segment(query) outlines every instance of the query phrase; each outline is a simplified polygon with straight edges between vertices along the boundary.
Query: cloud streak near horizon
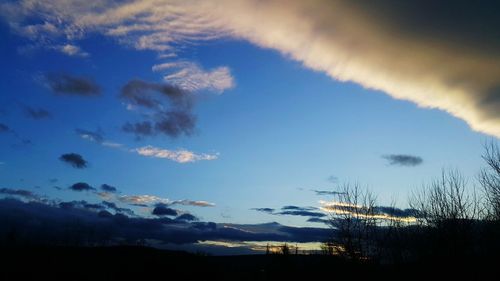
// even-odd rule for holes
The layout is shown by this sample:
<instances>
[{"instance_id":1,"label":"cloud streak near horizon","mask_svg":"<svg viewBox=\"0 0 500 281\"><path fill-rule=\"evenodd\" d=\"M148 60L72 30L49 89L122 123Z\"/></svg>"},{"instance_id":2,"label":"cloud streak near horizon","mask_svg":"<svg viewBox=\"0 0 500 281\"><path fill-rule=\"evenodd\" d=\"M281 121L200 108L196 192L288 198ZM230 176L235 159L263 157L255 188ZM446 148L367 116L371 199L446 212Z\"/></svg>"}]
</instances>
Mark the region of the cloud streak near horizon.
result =
<instances>
[{"instance_id":1,"label":"cloud streak near horizon","mask_svg":"<svg viewBox=\"0 0 500 281\"><path fill-rule=\"evenodd\" d=\"M187 42L200 42L222 38L244 39L262 47L274 49L314 70L324 72L335 80L355 82L367 88L381 91L397 99L407 100L425 108L437 108L467 122L473 130L500 137L500 40L499 31L500 19L493 12L499 3L483 1L470 5L465 1L448 1L430 2L410 1L396 4L394 0L358 2L342 1L257 1L253 0L209 1L96 1L91 5L81 6L79 1L26 0L3 3L0 12L14 30L28 38L37 39L61 38L65 41L74 41L90 33L99 33L115 38L122 43L140 50L153 50L164 56L174 53L177 45ZM34 16L41 17L40 24L27 20Z\"/></svg>"}]
</instances>

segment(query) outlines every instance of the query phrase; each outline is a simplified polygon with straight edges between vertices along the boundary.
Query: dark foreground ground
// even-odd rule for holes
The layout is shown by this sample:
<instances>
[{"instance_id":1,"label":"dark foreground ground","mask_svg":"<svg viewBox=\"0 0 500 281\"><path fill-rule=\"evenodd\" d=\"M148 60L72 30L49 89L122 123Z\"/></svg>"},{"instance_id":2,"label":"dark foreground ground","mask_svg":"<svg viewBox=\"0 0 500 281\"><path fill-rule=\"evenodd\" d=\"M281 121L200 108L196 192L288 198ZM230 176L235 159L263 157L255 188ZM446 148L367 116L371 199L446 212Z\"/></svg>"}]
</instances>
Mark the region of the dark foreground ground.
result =
<instances>
[{"instance_id":1,"label":"dark foreground ground","mask_svg":"<svg viewBox=\"0 0 500 281\"><path fill-rule=\"evenodd\" d=\"M318 255L288 255L206 256L141 247L53 248L19 248L1 249L0 280L154 280L204 280L311 280L318 278L332 280L346 278L422 279L429 279L458 277L462 279L481 280L496 280L500 267L499 260L457 262L437 261L427 261L419 264L393 265L360 264L343 260L337 257Z\"/></svg>"}]
</instances>

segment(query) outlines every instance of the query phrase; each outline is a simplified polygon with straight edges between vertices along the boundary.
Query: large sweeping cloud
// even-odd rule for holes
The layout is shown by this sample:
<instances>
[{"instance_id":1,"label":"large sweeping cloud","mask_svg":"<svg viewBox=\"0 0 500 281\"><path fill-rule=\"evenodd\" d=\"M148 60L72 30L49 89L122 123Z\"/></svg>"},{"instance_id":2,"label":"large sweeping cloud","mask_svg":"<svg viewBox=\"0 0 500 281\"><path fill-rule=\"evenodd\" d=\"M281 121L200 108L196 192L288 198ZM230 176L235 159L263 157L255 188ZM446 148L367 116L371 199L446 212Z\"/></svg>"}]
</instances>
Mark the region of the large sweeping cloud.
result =
<instances>
[{"instance_id":1,"label":"large sweeping cloud","mask_svg":"<svg viewBox=\"0 0 500 281\"><path fill-rule=\"evenodd\" d=\"M411 101L421 107L441 109L465 121L476 131L500 137L500 28L500 8L498 2L450 0L444 1L408 1L386 0L373 1L271 0L267 1L247 0L191 0L173 1L161 0L139 1L24 0L2 5L2 13L12 27L20 33L43 42L53 42L46 38L63 38L68 42L92 32L98 32L117 38L121 42L137 49L155 50L168 57L168 53L175 53L178 43L229 37L247 40L259 46L274 49L314 70L324 72L336 80L355 82L367 88L379 90L395 98ZM44 18L39 24L28 24L34 15Z\"/></svg>"}]
</instances>

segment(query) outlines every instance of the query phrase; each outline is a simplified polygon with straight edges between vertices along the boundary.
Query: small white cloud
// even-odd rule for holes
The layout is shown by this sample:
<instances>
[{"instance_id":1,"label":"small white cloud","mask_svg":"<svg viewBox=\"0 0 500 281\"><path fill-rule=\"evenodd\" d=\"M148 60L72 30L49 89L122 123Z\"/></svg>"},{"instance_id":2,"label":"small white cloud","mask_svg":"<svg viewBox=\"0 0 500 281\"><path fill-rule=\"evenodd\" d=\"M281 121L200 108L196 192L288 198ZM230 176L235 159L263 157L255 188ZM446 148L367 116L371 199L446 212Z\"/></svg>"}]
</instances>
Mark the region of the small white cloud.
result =
<instances>
[{"instance_id":1,"label":"small white cloud","mask_svg":"<svg viewBox=\"0 0 500 281\"><path fill-rule=\"evenodd\" d=\"M152 195L124 195L118 197L118 200L123 203L132 204L142 204L161 203L167 204L171 201L170 200Z\"/></svg>"},{"instance_id":2,"label":"small white cloud","mask_svg":"<svg viewBox=\"0 0 500 281\"><path fill-rule=\"evenodd\" d=\"M84 51L79 47L75 45L70 44L66 44L64 45L63 45L55 47L55 49L69 56L75 56L84 57L88 57L89 55L90 54Z\"/></svg>"},{"instance_id":3,"label":"small white cloud","mask_svg":"<svg viewBox=\"0 0 500 281\"><path fill-rule=\"evenodd\" d=\"M143 156L168 159L180 163L185 163L198 161L203 160L214 160L218 158L218 154L204 154L206 153L198 154L194 153L194 152L182 149L178 150L170 150L157 148L150 145L134 149L131 150L131 151Z\"/></svg>"},{"instance_id":4,"label":"small white cloud","mask_svg":"<svg viewBox=\"0 0 500 281\"><path fill-rule=\"evenodd\" d=\"M123 146L124 145L119 143L106 141L101 143L103 146L115 148L119 148Z\"/></svg>"},{"instance_id":5,"label":"small white cloud","mask_svg":"<svg viewBox=\"0 0 500 281\"><path fill-rule=\"evenodd\" d=\"M161 59L172 58L177 57L177 54L173 53L162 53L158 55L158 58Z\"/></svg>"},{"instance_id":6,"label":"small white cloud","mask_svg":"<svg viewBox=\"0 0 500 281\"><path fill-rule=\"evenodd\" d=\"M214 207L215 205L216 204L205 201L199 201L189 200L183 199L185 200L176 200L171 202L170 204L172 205L176 204L183 205L191 206L204 207Z\"/></svg>"}]
</instances>

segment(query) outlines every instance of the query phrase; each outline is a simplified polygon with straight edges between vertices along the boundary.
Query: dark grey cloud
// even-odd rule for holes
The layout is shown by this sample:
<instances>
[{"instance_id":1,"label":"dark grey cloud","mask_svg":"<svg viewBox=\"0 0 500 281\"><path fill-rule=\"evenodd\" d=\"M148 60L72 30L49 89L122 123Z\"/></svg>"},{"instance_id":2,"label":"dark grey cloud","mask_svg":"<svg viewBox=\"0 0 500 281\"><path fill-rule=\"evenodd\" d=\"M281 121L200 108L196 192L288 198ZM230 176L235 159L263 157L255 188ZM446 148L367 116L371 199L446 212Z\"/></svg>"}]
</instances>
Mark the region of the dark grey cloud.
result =
<instances>
[{"instance_id":1,"label":"dark grey cloud","mask_svg":"<svg viewBox=\"0 0 500 281\"><path fill-rule=\"evenodd\" d=\"M288 210L306 211L315 210L318 208L312 207L303 207L291 205L286 205L288 206L284 206L280 209L285 211Z\"/></svg>"},{"instance_id":2,"label":"dark grey cloud","mask_svg":"<svg viewBox=\"0 0 500 281\"><path fill-rule=\"evenodd\" d=\"M419 165L423 163L423 159L420 157L411 155L397 154L393 154L389 155L384 155L381 157L389 161L389 165L405 166L409 166L410 167Z\"/></svg>"},{"instance_id":3,"label":"dark grey cloud","mask_svg":"<svg viewBox=\"0 0 500 281\"><path fill-rule=\"evenodd\" d=\"M51 118L52 116L52 114L48 111L42 108L35 108L25 105L22 106L22 107L27 117L31 118L32 119L38 120Z\"/></svg>"},{"instance_id":4,"label":"dark grey cloud","mask_svg":"<svg viewBox=\"0 0 500 281\"><path fill-rule=\"evenodd\" d=\"M320 190L311 190L316 193L316 195L320 196L327 195L339 195L344 193L336 191Z\"/></svg>"},{"instance_id":5,"label":"dark grey cloud","mask_svg":"<svg viewBox=\"0 0 500 281\"><path fill-rule=\"evenodd\" d=\"M186 222L194 221L198 221L198 218L195 216L191 214L187 213L180 215L174 219L177 221L188 221Z\"/></svg>"},{"instance_id":6,"label":"dark grey cloud","mask_svg":"<svg viewBox=\"0 0 500 281\"><path fill-rule=\"evenodd\" d=\"M91 79L86 77L80 76L76 76L65 73L50 73L45 75L45 80L48 86L54 93L59 95L76 96L86 96L84 97L98 96L101 94L101 90L99 86Z\"/></svg>"},{"instance_id":7,"label":"dark grey cloud","mask_svg":"<svg viewBox=\"0 0 500 281\"><path fill-rule=\"evenodd\" d=\"M149 111L148 120L136 122L126 122L121 129L125 132L135 134L137 138L162 134L171 137L177 137L183 135L189 135L193 134L196 124L196 117L192 111L194 99L192 94L177 87L166 84L153 83L140 80L130 80L122 89L120 97L132 106L140 107Z\"/></svg>"},{"instance_id":8,"label":"dark grey cloud","mask_svg":"<svg viewBox=\"0 0 500 281\"><path fill-rule=\"evenodd\" d=\"M417 218L422 216L421 215L419 211L415 209L407 208L409 209L401 209L396 207L384 206L377 206L375 207L374 208L374 212L377 214L385 214L393 217L404 218L409 217L413 217Z\"/></svg>"},{"instance_id":9,"label":"dark grey cloud","mask_svg":"<svg viewBox=\"0 0 500 281\"><path fill-rule=\"evenodd\" d=\"M178 215L178 211L174 209L168 207L164 204L157 204L155 208L153 209L152 214L158 216L176 216Z\"/></svg>"},{"instance_id":10,"label":"dark grey cloud","mask_svg":"<svg viewBox=\"0 0 500 281\"><path fill-rule=\"evenodd\" d=\"M81 129L77 128L78 129L75 129L76 134L82 138L92 141L96 142L101 143L105 140L104 139L102 132L98 131L93 131Z\"/></svg>"},{"instance_id":11,"label":"dark grey cloud","mask_svg":"<svg viewBox=\"0 0 500 281\"><path fill-rule=\"evenodd\" d=\"M4 188L0 188L0 194L12 196L16 196L21 197L26 199L35 200L39 199L39 196L31 191L23 189L18 189Z\"/></svg>"},{"instance_id":12,"label":"dark grey cloud","mask_svg":"<svg viewBox=\"0 0 500 281\"><path fill-rule=\"evenodd\" d=\"M274 213L275 209L271 208L253 208L250 210L255 210L261 212L272 214Z\"/></svg>"},{"instance_id":13,"label":"dark grey cloud","mask_svg":"<svg viewBox=\"0 0 500 281\"><path fill-rule=\"evenodd\" d=\"M58 205L60 208L65 209L78 208L92 210L97 211L105 209L103 205L95 203L90 203L84 200L76 200L72 201L67 201L59 202Z\"/></svg>"},{"instance_id":14,"label":"dark grey cloud","mask_svg":"<svg viewBox=\"0 0 500 281\"><path fill-rule=\"evenodd\" d=\"M101 188L101 190L108 192L115 193L117 192L117 188L113 186L106 184L102 184L100 188Z\"/></svg>"},{"instance_id":15,"label":"dark grey cloud","mask_svg":"<svg viewBox=\"0 0 500 281\"><path fill-rule=\"evenodd\" d=\"M69 189L75 191L88 191L95 190L95 188L86 183L82 182L78 182L70 186Z\"/></svg>"},{"instance_id":16,"label":"dark grey cloud","mask_svg":"<svg viewBox=\"0 0 500 281\"><path fill-rule=\"evenodd\" d=\"M133 215L135 214L132 209L127 208L119 207L113 202L105 201L106 200L102 201L102 205L109 209L113 210L116 213L124 213L129 215Z\"/></svg>"},{"instance_id":17,"label":"dark grey cloud","mask_svg":"<svg viewBox=\"0 0 500 281\"><path fill-rule=\"evenodd\" d=\"M289 210L287 211L282 211L278 213L276 213L274 214L283 215L301 216L310 217L324 217L326 216L324 213L311 211L303 210Z\"/></svg>"},{"instance_id":18,"label":"dark grey cloud","mask_svg":"<svg viewBox=\"0 0 500 281\"><path fill-rule=\"evenodd\" d=\"M291 205L286 205L288 206L284 206L278 211L272 208L253 208L250 210L254 210L274 215L281 215L302 216L312 218L319 218L327 216L321 212L317 212L318 208L312 207L303 207Z\"/></svg>"},{"instance_id":19,"label":"dark grey cloud","mask_svg":"<svg viewBox=\"0 0 500 281\"><path fill-rule=\"evenodd\" d=\"M326 225L330 224L330 220L322 218L316 217L311 217L307 219L307 222L317 223L328 224Z\"/></svg>"},{"instance_id":20,"label":"dark grey cloud","mask_svg":"<svg viewBox=\"0 0 500 281\"><path fill-rule=\"evenodd\" d=\"M60 160L70 165L75 168L82 169L87 167L88 166L88 162L79 154L75 153L66 153L68 154L64 154L59 157Z\"/></svg>"},{"instance_id":21,"label":"dark grey cloud","mask_svg":"<svg viewBox=\"0 0 500 281\"><path fill-rule=\"evenodd\" d=\"M80 244L85 243L94 245L107 244L111 241L126 241L133 243L147 239L154 239L166 243L183 244L209 240L246 241L320 242L325 241L335 232L331 229L290 227L275 223L251 225L233 224L218 224L211 222L190 222L183 220L174 220L165 217L157 218L130 217L123 214L113 214L108 211L89 208L80 208L81 202L67 204L65 208L55 204L48 204L40 202L31 202L27 203L12 199L2 199L0 203L0 225L5 226L0 228L0 237L7 237L6 233L11 229L16 229L21 234L18 239L35 244L51 244L58 245L70 243ZM75 237L67 237L71 234Z\"/></svg>"}]
</instances>

